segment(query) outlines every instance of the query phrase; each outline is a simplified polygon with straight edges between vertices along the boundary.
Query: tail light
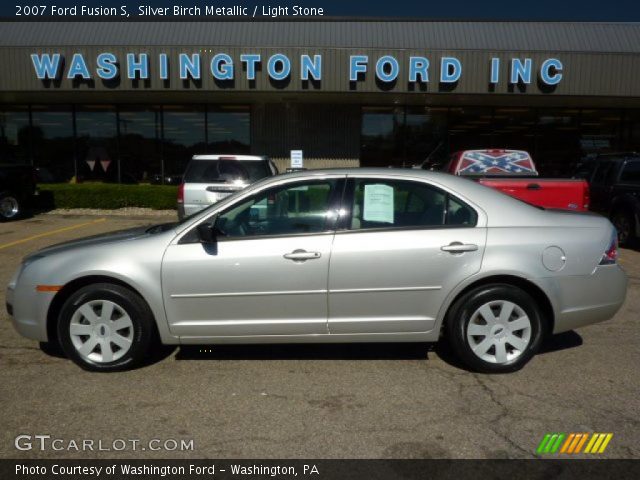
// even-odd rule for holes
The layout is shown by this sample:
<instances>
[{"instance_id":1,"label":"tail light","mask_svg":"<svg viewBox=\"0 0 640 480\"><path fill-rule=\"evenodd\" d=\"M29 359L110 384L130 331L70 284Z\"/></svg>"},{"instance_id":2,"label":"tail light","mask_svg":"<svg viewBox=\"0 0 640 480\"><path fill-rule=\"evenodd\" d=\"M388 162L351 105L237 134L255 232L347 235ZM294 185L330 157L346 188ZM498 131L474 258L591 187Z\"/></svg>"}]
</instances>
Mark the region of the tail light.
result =
<instances>
[{"instance_id":1,"label":"tail light","mask_svg":"<svg viewBox=\"0 0 640 480\"><path fill-rule=\"evenodd\" d=\"M606 251L604 252L599 265L611 265L617 263L618 255L618 239L617 232L614 228L610 243Z\"/></svg>"},{"instance_id":2,"label":"tail light","mask_svg":"<svg viewBox=\"0 0 640 480\"><path fill-rule=\"evenodd\" d=\"M182 183L178 186L177 199L177 203L184 203L184 183Z\"/></svg>"}]
</instances>

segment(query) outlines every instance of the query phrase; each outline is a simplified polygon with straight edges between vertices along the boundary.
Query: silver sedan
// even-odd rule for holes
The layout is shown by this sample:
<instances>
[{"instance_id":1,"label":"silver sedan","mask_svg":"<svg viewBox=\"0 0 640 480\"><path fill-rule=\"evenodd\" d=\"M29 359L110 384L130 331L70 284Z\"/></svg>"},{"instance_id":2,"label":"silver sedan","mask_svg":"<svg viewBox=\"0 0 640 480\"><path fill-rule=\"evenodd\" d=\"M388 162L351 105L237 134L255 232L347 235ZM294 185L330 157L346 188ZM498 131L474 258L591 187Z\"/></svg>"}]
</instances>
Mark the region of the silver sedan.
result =
<instances>
[{"instance_id":1,"label":"silver sedan","mask_svg":"<svg viewBox=\"0 0 640 480\"><path fill-rule=\"evenodd\" d=\"M532 358L546 336L612 318L624 301L628 279L617 263L616 231L606 218L589 214L542 210L460 177L416 170L356 169L300 172L273 177L253 185L178 223L119 232L49 247L25 258L7 287L7 308L19 333L34 340L58 343L71 359L87 370L106 371L130 368L143 363L155 343L182 344L366 342L433 342L445 337L461 360L473 370L488 372L515 371Z\"/></svg>"}]
</instances>

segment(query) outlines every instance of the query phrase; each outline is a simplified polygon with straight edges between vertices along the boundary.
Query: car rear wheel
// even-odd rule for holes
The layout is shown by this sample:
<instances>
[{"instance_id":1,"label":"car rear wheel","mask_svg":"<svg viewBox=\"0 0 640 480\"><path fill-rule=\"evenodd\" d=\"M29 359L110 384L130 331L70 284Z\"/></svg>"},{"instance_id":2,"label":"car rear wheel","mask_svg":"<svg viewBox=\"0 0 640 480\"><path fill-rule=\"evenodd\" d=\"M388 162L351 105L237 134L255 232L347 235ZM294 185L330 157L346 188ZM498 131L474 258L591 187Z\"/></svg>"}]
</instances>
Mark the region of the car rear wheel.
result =
<instances>
[{"instance_id":1,"label":"car rear wheel","mask_svg":"<svg viewBox=\"0 0 640 480\"><path fill-rule=\"evenodd\" d=\"M539 349L543 335L543 328L541 311L533 298L520 288L504 284L482 285L470 291L455 302L448 317L448 337L454 351L465 364L473 370L485 373L503 373L515 371L523 367Z\"/></svg>"},{"instance_id":2,"label":"car rear wheel","mask_svg":"<svg viewBox=\"0 0 640 480\"><path fill-rule=\"evenodd\" d=\"M21 207L20 203L16 197L11 194L4 193L0 195L0 221L6 221L14 219L19 217L21 212Z\"/></svg>"},{"instance_id":3,"label":"car rear wheel","mask_svg":"<svg viewBox=\"0 0 640 480\"><path fill-rule=\"evenodd\" d=\"M142 363L156 340L156 328L152 314L146 302L137 294L122 286L104 283L83 287L69 297L61 309L58 325L58 337L65 354L77 364L86 370L107 372L134 368Z\"/></svg>"},{"instance_id":4,"label":"car rear wheel","mask_svg":"<svg viewBox=\"0 0 640 480\"><path fill-rule=\"evenodd\" d=\"M612 222L616 229L618 234L618 241L621 246L627 246L633 238L635 230L635 222L633 216L630 212L620 211L613 214L612 218Z\"/></svg>"}]
</instances>

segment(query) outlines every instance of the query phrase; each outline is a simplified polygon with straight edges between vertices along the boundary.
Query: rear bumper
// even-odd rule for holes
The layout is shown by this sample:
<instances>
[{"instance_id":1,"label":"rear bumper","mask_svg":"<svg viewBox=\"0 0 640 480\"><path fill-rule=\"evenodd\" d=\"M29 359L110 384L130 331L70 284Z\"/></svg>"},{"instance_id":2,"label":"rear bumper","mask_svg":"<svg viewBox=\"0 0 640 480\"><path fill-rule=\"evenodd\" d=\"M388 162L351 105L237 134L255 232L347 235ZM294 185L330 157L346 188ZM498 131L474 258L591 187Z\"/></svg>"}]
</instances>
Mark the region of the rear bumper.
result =
<instances>
[{"instance_id":1,"label":"rear bumper","mask_svg":"<svg viewBox=\"0 0 640 480\"><path fill-rule=\"evenodd\" d=\"M556 315L553 333L560 333L607 320L613 317L618 311L625 301L627 286L627 277L623 270L618 265L598 266L591 275L583 276L569 276L544 279L545 286L548 292L554 292L556 300Z\"/></svg>"}]
</instances>

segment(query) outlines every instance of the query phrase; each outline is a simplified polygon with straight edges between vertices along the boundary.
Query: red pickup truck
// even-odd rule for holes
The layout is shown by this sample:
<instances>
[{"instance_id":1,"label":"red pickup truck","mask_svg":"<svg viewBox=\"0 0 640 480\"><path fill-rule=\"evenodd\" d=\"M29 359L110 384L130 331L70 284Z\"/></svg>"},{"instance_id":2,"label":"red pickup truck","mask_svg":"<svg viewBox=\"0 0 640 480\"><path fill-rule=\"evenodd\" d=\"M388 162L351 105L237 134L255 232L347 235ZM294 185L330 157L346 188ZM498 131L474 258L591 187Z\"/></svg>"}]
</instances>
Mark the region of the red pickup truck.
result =
<instances>
[{"instance_id":1,"label":"red pickup truck","mask_svg":"<svg viewBox=\"0 0 640 480\"><path fill-rule=\"evenodd\" d=\"M583 180L565 179L552 179L540 178L534 163L529 153L521 150L486 149L484 150L468 150L454 153L444 168L447 172L456 175L468 177L482 184L498 190L531 204L547 208L581 211L589 210L589 187L587 182Z\"/></svg>"}]
</instances>

